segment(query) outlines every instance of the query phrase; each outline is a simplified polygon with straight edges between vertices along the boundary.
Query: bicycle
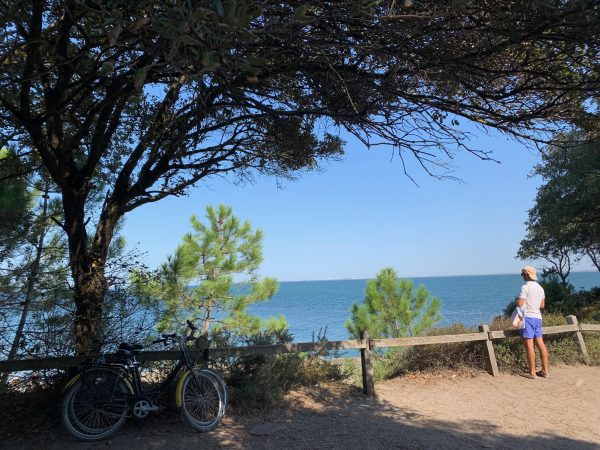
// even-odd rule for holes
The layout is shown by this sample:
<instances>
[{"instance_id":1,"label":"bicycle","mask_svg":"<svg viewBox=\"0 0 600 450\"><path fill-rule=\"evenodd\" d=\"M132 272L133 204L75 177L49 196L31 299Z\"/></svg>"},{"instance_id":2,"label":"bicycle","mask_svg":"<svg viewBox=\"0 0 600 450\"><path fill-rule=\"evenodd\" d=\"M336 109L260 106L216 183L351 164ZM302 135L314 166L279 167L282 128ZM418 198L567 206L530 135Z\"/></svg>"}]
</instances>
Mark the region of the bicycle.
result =
<instances>
[{"instance_id":1,"label":"bicycle","mask_svg":"<svg viewBox=\"0 0 600 450\"><path fill-rule=\"evenodd\" d=\"M196 329L188 320L188 326L191 330L190 336L184 338L174 334L166 334L151 343L168 345L178 342L181 352L179 360L167 377L158 387L144 391L141 384L140 365L136 358L144 347L139 344L121 343L114 359L104 356L88 360L79 366L79 373L66 385L61 406L61 418L64 426L71 435L82 441L93 441L105 439L117 432L130 416L141 420L151 412L156 412L160 409L153 401L177 378L176 402L183 418L191 427L201 432L206 432L216 429L224 416L228 398L226 384L219 373L207 367L199 367L191 357L186 345L186 340L196 340L194 336ZM205 350L204 359L208 359L208 350Z\"/></svg>"}]
</instances>

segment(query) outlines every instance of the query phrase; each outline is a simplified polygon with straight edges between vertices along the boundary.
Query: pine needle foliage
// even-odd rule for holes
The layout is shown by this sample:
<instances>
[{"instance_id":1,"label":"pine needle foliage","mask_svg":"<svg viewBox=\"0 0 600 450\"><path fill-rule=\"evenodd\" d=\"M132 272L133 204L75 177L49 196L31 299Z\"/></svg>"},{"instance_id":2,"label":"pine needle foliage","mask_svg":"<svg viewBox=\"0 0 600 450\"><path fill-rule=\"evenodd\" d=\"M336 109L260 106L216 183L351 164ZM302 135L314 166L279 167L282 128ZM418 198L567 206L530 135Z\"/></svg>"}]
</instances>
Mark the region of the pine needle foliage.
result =
<instances>
[{"instance_id":1,"label":"pine needle foliage","mask_svg":"<svg viewBox=\"0 0 600 450\"><path fill-rule=\"evenodd\" d=\"M273 278L258 279L257 271L263 259L262 250L262 230L253 230L249 222L242 222L234 216L230 207L221 205L216 208L210 205L206 209L206 221L202 222L195 215L191 217L192 232L186 234L173 255L168 257L155 276L149 279L137 278L140 293L152 302L158 302L163 309L157 327L159 331L178 330L189 320L200 325L203 333L214 332L229 332L243 337L265 331L280 331L289 328L284 318L264 320L247 312L248 305L271 298L278 289L278 282Z\"/></svg>"},{"instance_id":2,"label":"pine needle foliage","mask_svg":"<svg viewBox=\"0 0 600 450\"><path fill-rule=\"evenodd\" d=\"M381 270L374 280L368 281L365 291L364 304L353 304L351 308L351 317L346 323L346 327L352 336L358 338L361 330L368 331L373 338L392 338L421 335L431 328L441 319L440 310L440 301L429 293L422 284L415 292L412 281L398 278L395 271L389 267Z\"/></svg>"}]
</instances>

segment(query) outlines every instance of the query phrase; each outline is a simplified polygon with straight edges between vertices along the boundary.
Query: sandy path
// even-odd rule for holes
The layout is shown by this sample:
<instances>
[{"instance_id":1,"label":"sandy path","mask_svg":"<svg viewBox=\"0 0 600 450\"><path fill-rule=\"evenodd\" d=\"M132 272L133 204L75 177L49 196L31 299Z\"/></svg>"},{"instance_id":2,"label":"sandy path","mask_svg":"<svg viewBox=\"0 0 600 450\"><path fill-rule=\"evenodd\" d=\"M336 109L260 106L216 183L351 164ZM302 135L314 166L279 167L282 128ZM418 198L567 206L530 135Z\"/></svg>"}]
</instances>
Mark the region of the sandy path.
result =
<instances>
[{"instance_id":1,"label":"sandy path","mask_svg":"<svg viewBox=\"0 0 600 450\"><path fill-rule=\"evenodd\" d=\"M290 396L291 407L260 417L226 418L221 427L212 433L200 434L191 431L174 416L164 420L154 419L139 423L130 423L109 441L92 444L84 444L73 441L61 431L34 439L13 439L0 444L2 448L86 449L90 448L149 449L229 448L236 449L349 449L436 448L462 449L483 448L539 448L600 449L600 367L560 367L553 370L551 378L534 380L503 374L496 378L483 374L474 377L438 376L391 380L377 385L377 398L368 399L361 395L342 388L322 389L318 395L301 391ZM273 432L257 436L256 431L265 426Z\"/></svg>"}]
</instances>

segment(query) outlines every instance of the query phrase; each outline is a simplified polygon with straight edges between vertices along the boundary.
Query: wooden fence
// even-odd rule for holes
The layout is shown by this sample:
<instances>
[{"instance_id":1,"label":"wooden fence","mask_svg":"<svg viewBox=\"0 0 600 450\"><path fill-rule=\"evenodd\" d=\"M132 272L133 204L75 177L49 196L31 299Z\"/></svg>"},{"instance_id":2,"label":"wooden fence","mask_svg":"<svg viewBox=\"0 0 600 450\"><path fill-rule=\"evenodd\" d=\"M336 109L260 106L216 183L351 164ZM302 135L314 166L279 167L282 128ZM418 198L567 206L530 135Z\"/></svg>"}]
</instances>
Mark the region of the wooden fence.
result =
<instances>
[{"instance_id":1,"label":"wooden fence","mask_svg":"<svg viewBox=\"0 0 600 450\"><path fill-rule=\"evenodd\" d=\"M256 355L272 355L276 354L355 349L360 350L363 387L363 392L368 395L374 395L374 388L372 350L379 348L472 342L481 342L484 346L488 372L495 377L499 374L492 341L519 336L519 330L506 330L490 331L488 325L480 325L477 332L464 334L377 339L371 339L368 332L362 332L359 340L332 341L249 346L243 347L210 348L210 356L214 359L224 357L238 357ZM85 358L76 356L70 357L0 361L0 372L11 372L48 369L62 369L78 366ZM542 328L545 335L573 333L577 340L585 361L589 365L589 358L582 333L588 331L600 331L600 324L578 324L576 316L567 316L568 325L555 326ZM136 357L140 361L160 361L179 360L180 351L145 351ZM200 350L189 350L193 357L200 358L204 352Z\"/></svg>"}]
</instances>

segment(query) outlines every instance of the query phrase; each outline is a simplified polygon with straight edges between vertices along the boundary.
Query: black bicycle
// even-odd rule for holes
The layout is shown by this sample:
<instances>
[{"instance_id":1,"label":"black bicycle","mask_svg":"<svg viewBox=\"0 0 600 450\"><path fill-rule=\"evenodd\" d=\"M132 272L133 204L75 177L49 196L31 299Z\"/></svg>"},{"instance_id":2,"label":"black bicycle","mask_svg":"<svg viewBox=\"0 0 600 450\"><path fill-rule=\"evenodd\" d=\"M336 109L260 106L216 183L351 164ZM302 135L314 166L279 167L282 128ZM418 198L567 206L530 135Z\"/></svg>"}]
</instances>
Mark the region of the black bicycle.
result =
<instances>
[{"instance_id":1,"label":"black bicycle","mask_svg":"<svg viewBox=\"0 0 600 450\"><path fill-rule=\"evenodd\" d=\"M144 346L137 344L121 343L114 358L102 357L88 360L79 366L79 373L65 387L61 408L62 421L67 431L78 440L91 441L105 439L118 431L129 417L140 419L145 418L148 414L160 410L154 401L173 382L177 379L176 394L176 402L183 418L191 427L201 432L211 431L217 427L224 415L227 402L227 386L219 373L207 367L199 367L189 353L185 340L195 340L194 336L196 329L188 320L188 326L191 330L191 335L186 338L173 334L163 334L162 338L151 343L169 345L177 342L181 350L181 356L177 364L162 383L158 387L143 391L139 367L141 363L136 360Z\"/></svg>"}]
</instances>

